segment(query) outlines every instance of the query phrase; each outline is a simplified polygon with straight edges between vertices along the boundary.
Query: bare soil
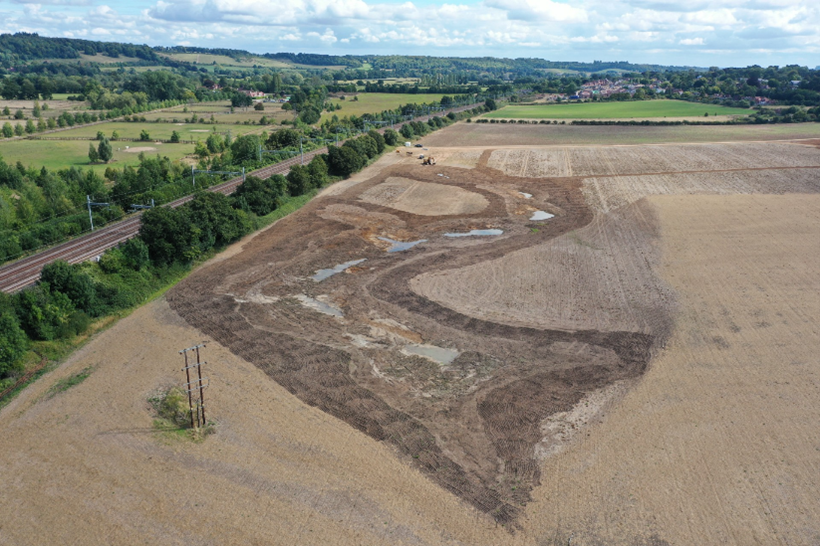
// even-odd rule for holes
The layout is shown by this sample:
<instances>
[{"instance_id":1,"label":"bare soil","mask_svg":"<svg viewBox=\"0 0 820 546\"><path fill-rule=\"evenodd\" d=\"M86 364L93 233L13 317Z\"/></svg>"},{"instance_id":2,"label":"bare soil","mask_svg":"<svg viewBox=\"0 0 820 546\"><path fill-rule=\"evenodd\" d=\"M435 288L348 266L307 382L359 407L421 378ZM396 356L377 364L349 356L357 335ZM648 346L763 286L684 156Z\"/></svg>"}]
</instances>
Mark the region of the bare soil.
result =
<instances>
[{"instance_id":1,"label":"bare soil","mask_svg":"<svg viewBox=\"0 0 820 546\"><path fill-rule=\"evenodd\" d=\"M813 544L820 542L820 460L817 427L820 411L817 327L820 212L814 147L752 144L752 154L742 146L669 149L689 171L652 150L591 152L581 173L553 170L550 155L523 154L517 168L502 167L492 150L446 148L432 168L401 154L391 154L349 180L328 188L304 208L216 257L168 293L92 340L54 372L27 389L0 413L0 544L272 544L520 544L524 545ZM178 349L208 339L211 417L217 420L216 434L197 444L155 430L149 396L182 380ZM383 191L396 179L436 190L403 211ZM94 370L86 381L51 398L43 396L55 382L88 367ZM409 352L416 344L456 350L459 356L447 364ZM311 278L317 271L362 258L359 264L318 283ZM443 233L498 228L501 236L450 239ZM394 254L380 237L425 243ZM485 204L480 208L457 209L462 195ZM548 221L530 222L534 209L556 215Z\"/></svg>"},{"instance_id":2,"label":"bare soil","mask_svg":"<svg viewBox=\"0 0 820 546\"><path fill-rule=\"evenodd\" d=\"M820 306L820 195L654 196L647 200L660 222L662 255L660 272L679 297L673 334L641 380L612 410L577 437L581 440L545 462L543 487L536 489L522 524L539 544L610 545L657 544L767 545L776 544L812 545L820 543L820 456L817 423L820 418L820 343L815 316Z\"/></svg>"},{"instance_id":3,"label":"bare soil","mask_svg":"<svg viewBox=\"0 0 820 546\"><path fill-rule=\"evenodd\" d=\"M341 193L325 194L247 245L243 252L215 266L199 270L169 293L168 303L189 322L255 365L300 399L393 446L401 456L443 487L505 524L514 522L541 479L535 446L542 441L541 422L554 413L570 411L587 393L639 377L648 364L654 339L666 334L662 325L651 333L625 328L548 329L537 323L512 325L475 319L414 293L409 281L421 273L452 269L500 258L511 252L543 243L587 224L593 219L577 179L555 180L510 178L481 164L475 169L432 167L394 160L392 165ZM373 204L398 178L456 196L455 203L476 195L485 205L468 213L443 215L441 195L416 202L416 214L399 209L391 197L390 207ZM519 214L525 202L519 191L536 194L557 216L533 234L527 216ZM448 366L402 351L414 339L462 353ZM489 227L504 229L503 237L475 240L445 238L443 233ZM380 236L407 240L428 239L410 251L388 254L373 240ZM317 270L358 259L367 261L317 284L310 278ZM324 315L299 303L305 296L335 306L345 317Z\"/></svg>"},{"instance_id":4,"label":"bare soil","mask_svg":"<svg viewBox=\"0 0 820 546\"><path fill-rule=\"evenodd\" d=\"M814 123L712 126L590 126L574 125L492 124L459 122L425 137L425 145L429 147L456 147L501 148L515 145L526 146L559 145L601 145L606 146L632 144L718 142L757 141L816 139L820 138L820 125Z\"/></svg>"}]
</instances>

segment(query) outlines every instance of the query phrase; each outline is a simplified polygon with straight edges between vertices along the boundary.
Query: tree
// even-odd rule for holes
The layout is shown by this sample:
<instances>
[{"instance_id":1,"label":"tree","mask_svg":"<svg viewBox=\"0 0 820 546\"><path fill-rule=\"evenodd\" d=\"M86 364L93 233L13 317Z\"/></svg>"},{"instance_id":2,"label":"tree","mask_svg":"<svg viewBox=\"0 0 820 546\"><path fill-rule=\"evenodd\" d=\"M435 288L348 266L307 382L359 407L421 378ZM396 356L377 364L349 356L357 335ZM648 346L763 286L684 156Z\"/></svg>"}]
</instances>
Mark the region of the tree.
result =
<instances>
[{"instance_id":1,"label":"tree","mask_svg":"<svg viewBox=\"0 0 820 546\"><path fill-rule=\"evenodd\" d=\"M10 115L10 110L8 106L4 106L2 113L3 115L8 116Z\"/></svg>"},{"instance_id":2,"label":"tree","mask_svg":"<svg viewBox=\"0 0 820 546\"><path fill-rule=\"evenodd\" d=\"M14 134L17 136L22 136L24 133L24 126L21 124L16 124L14 127Z\"/></svg>"},{"instance_id":3,"label":"tree","mask_svg":"<svg viewBox=\"0 0 820 546\"><path fill-rule=\"evenodd\" d=\"M35 100L32 112L34 117L36 118L40 117L41 113L41 109L39 103Z\"/></svg>"},{"instance_id":4,"label":"tree","mask_svg":"<svg viewBox=\"0 0 820 546\"><path fill-rule=\"evenodd\" d=\"M105 137L104 133L101 131L97 131L96 138L95 140L100 141L104 139Z\"/></svg>"},{"instance_id":5,"label":"tree","mask_svg":"<svg viewBox=\"0 0 820 546\"><path fill-rule=\"evenodd\" d=\"M11 308L0 309L0 378L19 368L18 364L28 349L28 339L25 333L20 326L19 320L14 312Z\"/></svg>"},{"instance_id":6,"label":"tree","mask_svg":"<svg viewBox=\"0 0 820 546\"><path fill-rule=\"evenodd\" d=\"M89 145L88 155L90 163L96 163L99 159L99 155L97 150L94 146L92 142Z\"/></svg>"},{"instance_id":7,"label":"tree","mask_svg":"<svg viewBox=\"0 0 820 546\"><path fill-rule=\"evenodd\" d=\"M330 172L336 175L345 177L361 169L365 163L365 159L353 148L348 146L336 147L332 145L328 147L328 167Z\"/></svg>"},{"instance_id":8,"label":"tree","mask_svg":"<svg viewBox=\"0 0 820 546\"><path fill-rule=\"evenodd\" d=\"M108 139L104 138L99 144L98 149L98 156L101 161L105 163L109 162L113 157L113 150L111 145Z\"/></svg>"},{"instance_id":9,"label":"tree","mask_svg":"<svg viewBox=\"0 0 820 546\"><path fill-rule=\"evenodd\" d=\"M246 107L250 106L253 102L252 98L248 95L244 93L235 93L231 98L231 105L234 107Z\"/></svg>"},{"instance_id":10,"label":"tree","mask_svg":"<svg viewBox=\"0 0 820 546\"><path fill-rule=\"evenodd\" d=\"M179 207L174 209L165 207L158 207L147 210L141 217L140 237L148 247L150 259L156 264L170 265L177 261L186 263L192 261L200 254L199 239L199 229L191 220L186 207Z\"/></svg>"},{"instance_id":11,"label":"tree","mask_svg":"<svg viewBox=\"0 0 820 546\"><path fill-rule=\"evenodd\" d=\"M391 129L386 129L383 136L386 144L390 146L394 146L398 144L399 134L395 130Z\"/></svg>"},{"instance_id":12,"label":"tree","mask_svg":"<svg viewBox=\"0 0 820 546\"><path fill-rule=\"evenodd\" d=\"M291 167L286 179L288 184L288 191L291 196L298 196L303 194L310 190L311 186L311 179L308 167L300 165L295 165Z\"/></svg>"},{"instance_id":13,"label":"tree","mask_svg":"<svg viewBox=\"0 0 820 546\"><path fill-rule=\"evenodd\" d=\"M233 195L234 206L261 216L267 215L278 207L287 190L287 181L284 176L277 174L267 179L263 179L253 176L248 176L244 182L237 188Z\"/></svg>"},{"instance_id":14,"label":"tree","mask_svg":"<svg viewBox=\"0 0 820 546\"><path fill-rule=\"evenodd\" d=\"M248 160L253 160L258 156L259 137L255 135L244 135L237 138L231 145L231 154L234 160L240 162Z\"/></svg>"},{"instance_id":15,"label":"tree","mask_svg":"<svg viewBox=\"0 0 820 546\"><path fill-rule=\"evenodd\" d=\"M310 175L310 182L312 187L319 188L325 185L328 180L328 167L322 156L318 155L311 160L308 166L308 170Z\"/></svg>"},{"instance_id":16,"label":"tree","mask_svg":"<svg viewBox=\"0 0 820 546\"><path fill-rule=\"evenodd\" d=\"M25 128L25 132L28 134L32 134L36 131L36 127L32 119L28 119L26 122Z\"/></svg>"},{"instance_id":17,"label":"tree","mask_svg":"<svg viewBox=\"0 0 820 546\"><path fill-rule=\"evenodd\" d=\"M485 108L489 111L493 111L497 109L497 105L494 99L489 99L489 98L485 100Z\"/></svg>"},{"instance_id":18,"label":"tree","mask_svg":"<svg viewBox=\"0 0 820 546\"><path fill-rule=\"evenodd\" d=\"M210 153L213 154L221 152L224 148L224 139L218 133L212 132L208 137L206 141L206 145Z\"/></svg>"},{"instance_id":19,"label":"tree","mask_svg":"<svg viewBox=\"0 0 820 546\"><path fill-rule=\"evenodd\" d=\"M175 130L173 130L170 139L171 144L172 143L179 143L180 141L180 137L179 133Z\"/></svg>"},{"instance_id":20,"label":"tree","mask_svg":"<svg viewBox=\"0 0 820 546\"><path fill-rule=\"evenodd\" d=\"M2 133L4 138L10 138L14 136L14 130L12 126L9 122L5 122L2 128Z\"/></svg>"},{"instance_id":21,"label":"tree","mask_svg":"<svg viewBox=\"0 0 820 546\"><path fill-rule=\"evenodd\" d=\"M258 102L254 105L254 109L258 111L264 111L265 108L263 103L262 102Z\"/></svg>"},{"instance_id":22,"label":"tree","mask_svg":"<svg viewBox=\"0 0 820 546\"><path fill-rule=\"evenodd\" d=\"M68 296L74 307L92 316L99 316L103 313L104 309L98 297L95 283L89 275L80 271L77 266L73 266L64 261L58 260L44 266L41 273L41 281L47 283L53 292L59 292Z\"/></svg>"},{"instance_id":23,"label":"tree","mask_svg":"<svg viewBox=\"0 0 820 546\"><path fill-rule=\"evenodd\" d=\"M245 213L231 207L231 199L223 194L214 192L204 192L196 195L189 205L189 216L191 220L199 229L200 248L204 251L211 247L225 245L239 238L252 229Z\"/></svg>"},{"instance_id":24,"label":"tree","mask_svg":"<svg viewBox=\"0 0 820 546\"><path fill-rule=\"evenodd\" d=\"M376 143L377 149L377 153L380 154L384 151L386 143L384 136L375 129L371 129L368 133L368 136L372 138Z\"/></svg>"},{"instance_id":25,"label":"tree","mask_svg":"<svg viewBox=\"0 0 820 546\"><path fill-rule=\"evenodd\" d=\"M119 135L117 131L116 130L112 132L112 135L111 140L116 141L119 139Z\"/></svg>"},{"instance_id":26,"label":"tree","mask_svg":"<svg viewBox=\"0 0 820 546\"><path fill-rule=\"evenodd\" d=\"M14 119L18 120L22 120L26 117L25 116L22 110L18 109L15 113L14 115Z\"/></svg>"},{"instance_id":27,"label":"tree","mask_svg":"<svg viewBox=\"0 0 820 546\"><path fill-rule=\"evenodd\" d=\"M138 237L127 240L121 247L122 252L126 265L132 269L139 271L150 264L150 259L148 247L141 238Z\"/></svg>"},{"instance_id":28,"label":"tree","mask_svg":"<svg viewBox=\"0 0 820 546\"><path fill-rule=\"evenodd\" d=\"M268 138L266 144L270 149L281 149L289 147L298 147L300 143L300 134L296 130L290 129L282 129L272 133Z\"/></svg>"},{"instance_id":29,"label":"tree","mask_svg":"<svg viewBox=\"0 0 820 546\"><path fill-rule=\"evenodd\" d=\"M414 134L413 129L409 123L406 123L401 127L400 132L401 136L409 140L413 138Z\"/></svg>"},{"instance_id":30,"label":"tree","mask_svg":"<svg viewBox=\"0 0 820 546\"><path fill-rule=\"evenodd\" d=\"M148 141L150 140L150 136L148 132L147 131L143 129L140 134L140 141Z\"/></svg>"}]
</instances>

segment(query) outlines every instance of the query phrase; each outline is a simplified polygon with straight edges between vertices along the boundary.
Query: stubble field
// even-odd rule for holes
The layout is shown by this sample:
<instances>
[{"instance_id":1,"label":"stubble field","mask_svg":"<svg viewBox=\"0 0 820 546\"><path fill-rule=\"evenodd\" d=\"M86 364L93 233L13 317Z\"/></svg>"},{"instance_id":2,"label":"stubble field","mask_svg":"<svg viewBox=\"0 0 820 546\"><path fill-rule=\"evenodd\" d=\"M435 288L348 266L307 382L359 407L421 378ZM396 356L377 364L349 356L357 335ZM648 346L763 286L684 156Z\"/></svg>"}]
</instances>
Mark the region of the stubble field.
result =
<instances>
[{"instance_id":1,"label":"stubble field","mask_svg":"<svg viewBox=\"0 0 820 546\"><path fill-rule=\"evenodd\" d=\"M805 143L764 142L662 146L518 147L502 133L496 146L459 148L467 124L457 124L426 142L440 162L432 167L399 153L386 156L367 170L326 190L304 208L204 265L169 293L96 339L54 375L94 365L92 378L58 398L38 399L48 384L36 385L3 411L1 461L10 461L0 478L7 517L0 534L23 544L78 537L80 520L98 537L135 537L129 544L155 539L151 529L163 528L181 545L187 536L214 536L215 543L236 542L444 544L814 544L820 539L818 481L818 335L812 318L817 309L820 150ZM174 351L199 339L211 340L216 434L201 444L166 444L150 428L149 392L178 380ZM26 515L47 507L52 515L26 539ZM209 523L198 531L199 498L222 528ZM186 483L198 501L178 502ZM62 481L51 479L53 468L62 468ZM392 253L399 241L412 247ZM474 230L497 230L458 237Z\"/></svg>"}]
</instances>

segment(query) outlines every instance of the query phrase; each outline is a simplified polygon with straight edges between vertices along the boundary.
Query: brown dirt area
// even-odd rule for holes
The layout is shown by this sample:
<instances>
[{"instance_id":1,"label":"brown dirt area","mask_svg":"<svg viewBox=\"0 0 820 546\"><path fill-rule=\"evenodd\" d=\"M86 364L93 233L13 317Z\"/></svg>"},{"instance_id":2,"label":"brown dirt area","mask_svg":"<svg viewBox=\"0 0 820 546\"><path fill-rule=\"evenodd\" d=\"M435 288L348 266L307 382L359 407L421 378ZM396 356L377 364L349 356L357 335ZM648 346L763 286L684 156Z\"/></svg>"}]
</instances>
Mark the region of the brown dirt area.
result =
<instances>
[{"instance_id":1,"label":"brown dirt area","mask_svg":"<svg viewBox=\"0 0 820 546\"><path fill-rule=\"evenodd\" d=\"M816 424L820 418L820 344L815 317L820 305L820 237L820 196L751 196L659 196L648 199L660 221L663 278L677 291L680 305L673 334L642 379L604 420L565 451L547 460L541 472L551 478L535 491L523 525L543 544L601 544L792 544L807 545L820 543L820 438Z\"/></svg>"},{"instance_id":2,"label":"brown dirt area","mask_svg":"<svg viewBox=\"0 0 820 546\"><path fill-rule=\"evenodd\" d=\"M571 125L492 124L459 122L425 137L425 145L429 147L457 147L502 148L515 145L526 146L557 145L561 146L578 145L601 145L605 146L633 144L719 142L820 139L820 123L708 126L593 126Z\"/></svg>"},{"instance_id":3,"label":"brown dirt area","mask_svg":"<svg viewBox=\"0 0 820 546\"><path fill-rule=\"evenodd\" d=\"M239 254L215 267L201 269L167 295L170 303L182 316L239 355L261 367L269 376L308 404L320 408L373 437L393 445L403 459L426 472L436 482L503 523L513 523L541 478L535 448L542 440L540 422L556 412L568 411L589 392L638 377L648 363L653 336L664 335L662 326L651 334L627 329L539 329L540 324L502 324L474 319L415 294L409 281L421 273L481 263L547 241L590 222L579 179L558 180L509 178L482 165L472 170L439 166L434 168L393 160L392 164L342 192L327 193L253 241ZM436 188L415 203L417 215L397 208L395 196L379 199L397 180L407 187ZM446 366L419 356L409 356L405 350L413 337L427 344L460 351L460 355ZM504 229L504 236L486 239L448 239L443 233L488 227ZM428 240L404 253L386 253L375 241L380 236L403 240ZM535 206L553 211L557 216L534 233L525 211ZM367 261L318 283L310 278L316 271L363 258ZM441 197L444 189L472 207L465 214ZM387 320L411 334L402 336L373 324ZM320 302L343 312L342 318L316 312ZM525 201L518 190L537 196Z\"/></svg>"},{"instance_id":4,"label":"brown dirt area","mask_svg":"<svg viewBox=\"0 0 820 546\"><path fill-rule=\"evenodd\" d=\"M482 195L454 186L436 183L425 182L399 177L389 177L384 182L372 187L361 194L360 199L365 202L419 215L428 216L463 215L478 213L485 209L489 203Z\"/></svg>"},{"instance_id":5,"label":"brown dirt area","mask_svg":"<svg viewBox=\"0 0 820 546\"><path fill-rule=\"evenodd\" d=\"M490 167L495 150L448 147L435 167L391 153L363 172L325 190L305 207L201 266L160 300L144 307L90 342L59 369L30 387L0 414L0 491L0 543L29 544L72 542L206 544L525 544L529 545L812 544L820 541L817 419L820 413L816 328L819 213L814 147L752 144L766 170L736 170L745 145L722 146L693 156L673 150L698 172L682 172L653 149L595 153L604 170L550 171L551 166L500 170ZM172 440L153 430L147 398L159 388L181 383L179 349L209 339L210 407L218 429L201 444ZM95 370L85 382L48 400L41 397L55 381L89 366ZM489 228L502 229L501 236L449 238L443 234ZM365 260L318 283L311 278L318 270ZM392 254L380 237L425 243ZM789 168L777 162L794 147L806 168ZM442 362L412 353L420 348L456 357ZM419 187L426 193L401 209L396 203ZM555 214L544 222L528 220L535 209ZM637 175L628 163L647 165Z\"/></svg>"}]
</instances>

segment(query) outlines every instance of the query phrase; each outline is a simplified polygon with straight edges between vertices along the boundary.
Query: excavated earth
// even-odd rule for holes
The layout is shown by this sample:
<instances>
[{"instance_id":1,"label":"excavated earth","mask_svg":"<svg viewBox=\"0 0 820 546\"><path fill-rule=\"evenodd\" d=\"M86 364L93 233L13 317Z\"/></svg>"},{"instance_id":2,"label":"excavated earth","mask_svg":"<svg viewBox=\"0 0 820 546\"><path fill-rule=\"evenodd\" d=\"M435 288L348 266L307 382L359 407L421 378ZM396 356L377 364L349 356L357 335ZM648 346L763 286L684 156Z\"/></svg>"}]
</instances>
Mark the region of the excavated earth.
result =
<instances>
[{"instance_id":1,"label":"excavated earth","mask_svg":"<svg viewBox=\"0 0 820 546\"><path fill-rule=\"evenodd\" d=\"M490 150L483 152L474 168L424 166L401 159L376 171L372 178L339 184L249 242L238 254L197 271L167 294L169 305L185 320L257 367L301 400L394 447L397 453L440 485L504 524L515 523L539 482L541 461L590 418L556 423L556 417L570 414L580 403L600 409L644 374L652 353L668 337L673 298L650 272L657 259L655 222L649 209L637 203L608 224L596 221L584 198L582 178L532 178L509 176L487 166ZM570 258L563 269L552 265L551 272L572 276L577 268L604 266L616 286L620 269L612 256L599 259L587 255L626 224L641 256L635 276L645 288L621 294L624 304L646 312L641 322L614 312L598 321L592 307L589 320L563 320L560 310L574 306L571 294L591 294L584 305L608 301L602 275L581 277L565 299L535 296L559 309L543 318L522 313L506 320L491 308L485 316L473 304L475 275L453 276L447 272L466 271L534 251L519 267L536 270L556 255ZM496 267L492 284L517 283L517 261L509 267ZM449 238L444 233L465 233L475 229L502 229L503 235ZM313 279L318 271L349 263L349 268L319 281ZM391 241L424 241L408 250L390 253ZM535 209L555 215L543 223L529 220ZM522 300L505 302L507 310L528 305L525 289Z\"/></svg>"}]
</instances>

